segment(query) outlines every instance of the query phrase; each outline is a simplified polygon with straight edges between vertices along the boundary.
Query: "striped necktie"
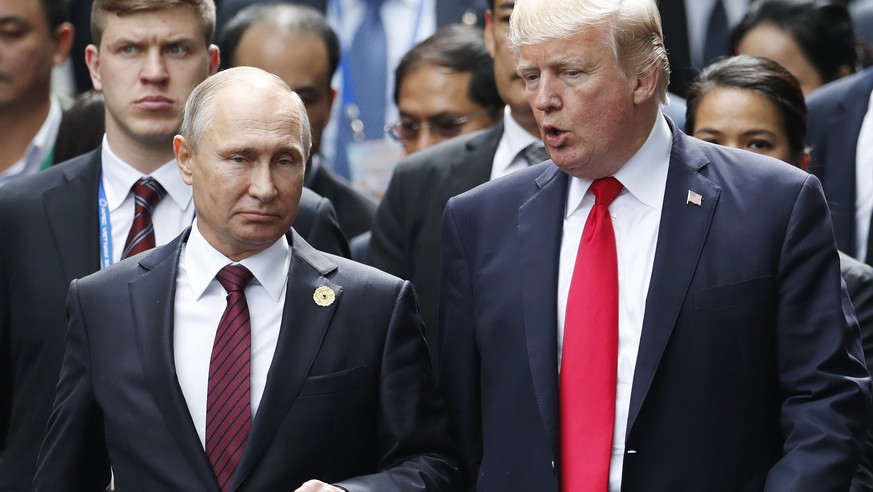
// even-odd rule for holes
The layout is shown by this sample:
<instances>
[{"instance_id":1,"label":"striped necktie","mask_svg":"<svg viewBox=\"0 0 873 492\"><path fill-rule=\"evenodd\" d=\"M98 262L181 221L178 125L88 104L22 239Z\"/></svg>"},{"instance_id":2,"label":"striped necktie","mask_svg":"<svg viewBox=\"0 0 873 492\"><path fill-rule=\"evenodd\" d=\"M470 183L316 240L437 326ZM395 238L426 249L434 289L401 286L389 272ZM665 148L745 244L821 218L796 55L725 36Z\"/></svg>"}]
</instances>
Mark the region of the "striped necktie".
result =
<instances>
[{"instance_id":1,"label":"striped necktie","mask_svg":"<svg viewBox=\"0 0 873 492\"><path fill-rule=\"evenodd\" d=\"M155 237L152 216L155 205L168 193L153 177L143 177L132 186L135 202L134 220L126 241L121 258L124 259L155 247Z\"/></svg>"}]
</instances>

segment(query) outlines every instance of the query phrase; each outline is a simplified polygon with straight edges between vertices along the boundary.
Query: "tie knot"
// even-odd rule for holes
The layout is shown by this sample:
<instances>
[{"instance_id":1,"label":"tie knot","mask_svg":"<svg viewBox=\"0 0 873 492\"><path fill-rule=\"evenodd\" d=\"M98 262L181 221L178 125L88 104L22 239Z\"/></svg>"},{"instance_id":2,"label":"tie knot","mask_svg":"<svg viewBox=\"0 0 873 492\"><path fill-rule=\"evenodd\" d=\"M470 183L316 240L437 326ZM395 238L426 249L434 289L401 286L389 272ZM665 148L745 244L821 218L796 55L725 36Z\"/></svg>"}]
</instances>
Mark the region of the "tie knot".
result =
<instances>
[{"instance_id":1,"label":"tie knot","mask_svg":"<svg viewBox=\"0 0 873 492\"><path fill-rule=\"evenodd\" d=\"M132 190L137 201L142 206L146 206L150 209L154 207L167 193L160 183L153 178L147 176L141 178L133 185Z\"/></svg>"},{"instance_id":2,"label":"tie knot","mask_svg":"<svg viewBox=\"0 0 873 492\"><path fill-rule=\"evenodd\" d=\"M623 187L623 186L615 177L608 177L595 180L590 186L590 191L595 195L595 204L608 207L614 200Z\"/></svg>"},{"instance_id":3,"label":"tie knot","mask_svg":"<svg viewBox=\"0 0 873 492\"><path fill-rule=\"evenodd\" d=\"M534 143L524 148L521 152L522 157L526 160L528 165L538 164L550 158L549 155L544 146L537 143Z\"/></svg>"},{"instance_id":4,"label":"tie knot","mask_svg":"<svg viewBox=\"0 0 873 492\"><path fill-rule=\"evenodd\" d=\"M228 293L235 292L243 292L248 283L255 277L245 266L230 264L221 269L215 277Z\"/></svg>"}]
</instances>

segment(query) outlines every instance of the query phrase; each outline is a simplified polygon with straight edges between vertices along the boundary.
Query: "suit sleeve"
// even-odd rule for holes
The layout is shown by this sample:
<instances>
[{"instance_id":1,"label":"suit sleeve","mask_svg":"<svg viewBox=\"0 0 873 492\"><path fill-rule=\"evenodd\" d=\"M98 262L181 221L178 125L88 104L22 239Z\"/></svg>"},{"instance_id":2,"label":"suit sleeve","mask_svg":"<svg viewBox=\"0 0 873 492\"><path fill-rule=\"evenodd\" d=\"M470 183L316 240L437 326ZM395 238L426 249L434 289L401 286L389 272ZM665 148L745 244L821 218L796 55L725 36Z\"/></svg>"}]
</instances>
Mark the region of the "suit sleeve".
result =
<instances>
[{"instance_id":1,"label":"suit sleeve","mask_svg":"<svg viewBox=\"0 0 873 492\"><path fill-rule=\"evenodd\" d=\"M458 489L460 476L455 458L456 454L448 436L445 408L432 376L427 349L422 333L422 325L411 283L405 281L400 286L390 321L383 353L379 387L378 446L380 457L378 467L381 472L344 481L337 484L351 492L380 491L449 491Z\"/></svg>"},{"instance_id":2,"label":"suit sleeve","mask_svg":"<svg viewBox=\"0 0 873 492\"><path fill-rule=\"evenodd\" d=\"M93 396L90 380L90 345L79 298L78 279L71 284L67 300L67 311L69 320L64 359L53 410L48 423L48 430L40 451L32 490L51 492L62 490L77 492L104 492L110 480L108 456L103 431L102 414Z\"/></svg>"},{"instance_id":3,"label":"suit sleeve","mask_svg":"<svg viewBox=\"0 0 873 492\"><path fill-rule=\"evenodd\" d=\"M843 271L843 277L856 314L860 330L863 351L869 372L873 363L873 268L859 262L852 261L853 265L850 269ZM851 492L873 491L873 419L868 425L866 440L860 463L855 472L852 483Z\"/></svg>"},{"instance_id":4,"label":"suit sleeve","mask_svg":"<svg viewBox=\"0 0 873 492\"><path fill-rule=\"evenodd\" d=\"M844 286L836 293L832 287L840 284L838 260L828 210L818 180L809 175L800 190L790 217L780 255L776 344L776 367L778 383L783 397L780 412L780 423L784 440L782 456L769 471L765 491L846 491L857 464L866 432L870 400L870 379L863 361L858 326Z\"/></svg>"},{"instance_id":5,"label":"suit sleeve","mask_svg":"<svg viewBox=\"0 0 873 492\"><path fill-rule=\"evenodd\" d=\"M459 450L462 468L467 486L474 490L482 456L481 395L480 381L481 377L479 354L473 317L473 304L472 267L466 253L463 241L454 213L453 200L450 200L445 211L443 225L441 294L440 301L440 318L438 339L442 341L440 349L440 386L448 408L451 434Z\"/></svg>"},{"instance_id":6,"label":"suit sleeve","mask_svg":"<svg viewBox=\"0 0 873 492\"><path fill-rule=\"evenodd\" d=\"M372 235L369 248L369 264L394 275L407 279L411 278L412 271L409 265L411 258L410 246L408 242L408 235L404 227L407 208L404 203L403 194L402 170L396 167L384 196L378 207L372 226Z\"/></svg>"}]
</instances>

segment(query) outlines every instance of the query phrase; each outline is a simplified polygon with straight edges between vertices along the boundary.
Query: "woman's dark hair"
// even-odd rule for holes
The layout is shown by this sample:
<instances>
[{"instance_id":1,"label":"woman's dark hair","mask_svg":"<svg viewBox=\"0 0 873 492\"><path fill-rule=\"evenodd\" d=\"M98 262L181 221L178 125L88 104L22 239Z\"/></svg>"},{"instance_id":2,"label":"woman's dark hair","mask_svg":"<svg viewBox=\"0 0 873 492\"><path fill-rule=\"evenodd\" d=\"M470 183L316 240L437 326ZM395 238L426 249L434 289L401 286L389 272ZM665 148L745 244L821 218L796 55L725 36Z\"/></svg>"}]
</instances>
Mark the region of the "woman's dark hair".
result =
<instances>
[{"instance_id":1,"label":"woman's dark hair","mask_svg":"<svg viewBox=\"0 0 873 492\"><path fill-rule=\"evenodd\" d=\"M400 90L405 77L423 64L430 64L447 69L453 72L470 72L471 76L467 92L468 98L483 108L487 108L492 119L498 119L502 113L504 105L497 91L494 76L493 61L486 49L480 28L461 24L456 24L443 28L414 47L403 56L395 71L394 101L398 103Z\"/></svg>"},{"instance_id":2,"label":"woman's dark hair","mask_svg":"<svg viewBox=\"0 0 873 492\"><path fill-rule=\"evenodd\" d=\"M734 88L752 91L766 98L776 107L779 117L788 139L789 147L793 159L800 159L804 153L807 128L807 109L804 97L797 79L780 65L768 59L746 55L741 55L720 60L706 67L690 86L687 95L686 122L686 133L692 134L694 130L696 111L702 98L711 91L721 88Z\"/></svg>"},{"instance_id":3,"label":"woman's dark hair","mask_svg":"<svg viewBox=\"0 0 873 492\"><path fill-rule=\"evenodd\" d=\"M859 69L859 51L849 11L845 6L830 0L762 0L754 4L733 32L731 38L732 51L736 53L740 41L750 30L760 24L772 24L789 34L797 43L802 52L819 74L824 84L840 78L840 67L847 66L852 73Z\"/></svg>"}]
</instances>

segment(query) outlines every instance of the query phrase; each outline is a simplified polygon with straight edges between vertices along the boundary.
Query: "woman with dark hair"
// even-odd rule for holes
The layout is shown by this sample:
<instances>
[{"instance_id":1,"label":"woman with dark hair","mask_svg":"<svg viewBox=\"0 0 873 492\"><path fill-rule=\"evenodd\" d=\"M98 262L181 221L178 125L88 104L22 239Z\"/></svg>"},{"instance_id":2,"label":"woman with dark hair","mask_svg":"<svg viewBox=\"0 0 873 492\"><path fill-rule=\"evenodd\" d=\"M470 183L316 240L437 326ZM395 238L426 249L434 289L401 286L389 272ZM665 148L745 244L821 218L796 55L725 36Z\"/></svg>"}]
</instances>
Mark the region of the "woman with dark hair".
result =
<instances>
[{"instance_id":1,"label":"woman with dark hair","mask_svg":"<svg viewBox=\"0 0 873 492\"><path fill-rule=\"evenodd\" d=\"M780 64L796 77L805 96L822 85L852 73L869 64L869 47L856 38L848 8L831 0L763 0L754 4L733 32L731 40L734 53L758 56L770 59Z\"/></svg>"},{"instance_id":2,"label":"woman with dark hair","mask_svg":"<svg viewBox=\"0 0 873 492\"><path fill-rule=\"evenodd\" d=\"M807 109L798 81L784 68L767 59L744 55L721 60L705 68L689 88L687 101L686 132L700 139L721 145L740 148L774 157L804 169L808 162L808 153L805 149ZM861 329L862 343L869 371L873 362L873 269L840 252L841 271ZM869 432L859 465L854 476L851 491L856 492L873 490L873 432Z\"/></svg>"},{"instance_id":3,"label":"woman with dark hair","mask_svg":"<svg viewBox=\"0 0 873 492\"><path fill-rule=\"evenodd\" d=\"M804 148L806 136L807 112L806 104L797 79L784 68L771 60L745 55L720 60L706 67L691 85L687 94L686 132L705 141L744 149L771 156L805 169L808 158Z\"/></svg>"}]
</instances>

